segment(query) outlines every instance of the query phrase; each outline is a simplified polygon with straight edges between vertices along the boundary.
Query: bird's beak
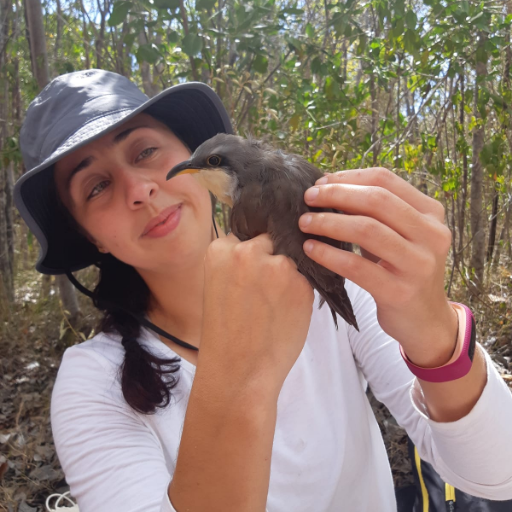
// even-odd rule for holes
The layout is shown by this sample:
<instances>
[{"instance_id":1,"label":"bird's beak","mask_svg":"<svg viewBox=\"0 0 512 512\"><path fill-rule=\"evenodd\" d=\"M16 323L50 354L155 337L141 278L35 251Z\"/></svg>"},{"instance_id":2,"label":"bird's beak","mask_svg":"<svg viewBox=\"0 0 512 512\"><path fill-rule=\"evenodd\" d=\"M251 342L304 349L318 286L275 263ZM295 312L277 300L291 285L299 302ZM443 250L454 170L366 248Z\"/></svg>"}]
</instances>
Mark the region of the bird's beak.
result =
<instances>
[{"instance_id":1,"label":"bird's beak","mask_svg":"<svg viewBox=\"0 0 512 512\"><path fill-rule=\"evenodd\" d=\"M166 177L166 181L176 176L184 174L192 174L197 173L203 168L191 165L190 161L187 160L173 167L168 173Z\"/></svg>"}]
</instances>

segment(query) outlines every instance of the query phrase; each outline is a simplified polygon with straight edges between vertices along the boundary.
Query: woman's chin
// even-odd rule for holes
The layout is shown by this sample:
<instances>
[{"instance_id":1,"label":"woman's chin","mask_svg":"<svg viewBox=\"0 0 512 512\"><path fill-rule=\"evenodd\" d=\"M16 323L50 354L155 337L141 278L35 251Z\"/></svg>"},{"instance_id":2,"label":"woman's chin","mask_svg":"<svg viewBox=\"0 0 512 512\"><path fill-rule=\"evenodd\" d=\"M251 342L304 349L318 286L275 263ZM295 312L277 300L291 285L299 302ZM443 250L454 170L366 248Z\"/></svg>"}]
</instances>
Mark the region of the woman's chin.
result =
<instances>
[{"instance_id":1,"label":"woman's chin","mask_svg":"<svg viewBox=\"0 0 512 512\"><path fill-rule=\"evenodd\" d=\"M139 238L137 252L130 252L133 256L132 263L126 262L139 270L170 274L175 274L178 270L203 265L205 255L208 247L212 240L213 225L207 219L199 218L187 205L182 204L176 224L173 229L155 232L158 236L144 236ZM203 225L208 222L208 227Z\"/></svg>"}]
</instances>

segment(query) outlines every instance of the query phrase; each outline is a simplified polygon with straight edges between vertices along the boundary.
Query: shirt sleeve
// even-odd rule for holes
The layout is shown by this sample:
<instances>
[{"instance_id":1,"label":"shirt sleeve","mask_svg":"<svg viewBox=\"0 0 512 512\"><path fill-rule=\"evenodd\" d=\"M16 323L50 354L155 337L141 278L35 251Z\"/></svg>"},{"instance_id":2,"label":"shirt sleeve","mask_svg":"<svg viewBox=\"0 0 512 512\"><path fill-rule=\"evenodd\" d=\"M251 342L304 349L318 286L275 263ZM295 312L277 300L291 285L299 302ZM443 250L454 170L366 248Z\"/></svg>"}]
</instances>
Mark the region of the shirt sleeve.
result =
<instances>
[{"instance_id":1,"label":"shirt sleeve","mask_svg":"<svg viewBox=\"0 0 512 512\"><path fill-rule=\"evenodd\" d=\"M495 500L512 500L512 394L494 366L487 352L479 345L484 354L487 368L487 382L481 396L471 411L464 417L454 422L440 423L429 418L425 401L418 381L407 367L400 354L398 342L384 332L378 323L375 300L367 291L347 280L347 290L353 306L360 332L351 326L347 326L349 339L355 359L376 398L386 405L399 424L405 429L417 448L421 458L432 464L441 477L456 488L475 496Z\"/></svg>"},{"instance_id":2,"label":"shirt sleeve","mask_svg":"<svg viewBox=\"0 0 512 512\"><path fill-rule=\"evenodd\" d=\"M51 409L51 421L56 450L72 494L77 500L80 512L109 512L122 510L126 512L176 512L169 499L167 491L171 476L166 464L163 450L158 438L122 398L119 384L115 384L115 366L93 350L73 346L65 352L58 374L52 396Z\"/></svg>"}]
</instances>

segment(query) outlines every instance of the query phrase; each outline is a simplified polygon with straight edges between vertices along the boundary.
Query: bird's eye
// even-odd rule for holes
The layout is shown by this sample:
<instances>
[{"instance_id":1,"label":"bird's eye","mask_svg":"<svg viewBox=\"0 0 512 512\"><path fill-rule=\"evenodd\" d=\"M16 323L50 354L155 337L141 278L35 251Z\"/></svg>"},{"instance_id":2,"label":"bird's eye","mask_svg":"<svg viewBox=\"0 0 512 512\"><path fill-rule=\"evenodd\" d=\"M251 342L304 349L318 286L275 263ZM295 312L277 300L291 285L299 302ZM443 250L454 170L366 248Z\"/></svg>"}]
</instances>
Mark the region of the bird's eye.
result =
<instances>
[{"instance_id":1,"label":"bird's eye","mask_svg":"<svg viewBox=\"0 0 512 512\"><path fill-rule=\"evenodd\" d=\"M215 155L212 155L208 157L207 161L208 165L213 166L215 167L219 165L221 161L221 159L219 156Z\"/></svg>"}]
</instances>

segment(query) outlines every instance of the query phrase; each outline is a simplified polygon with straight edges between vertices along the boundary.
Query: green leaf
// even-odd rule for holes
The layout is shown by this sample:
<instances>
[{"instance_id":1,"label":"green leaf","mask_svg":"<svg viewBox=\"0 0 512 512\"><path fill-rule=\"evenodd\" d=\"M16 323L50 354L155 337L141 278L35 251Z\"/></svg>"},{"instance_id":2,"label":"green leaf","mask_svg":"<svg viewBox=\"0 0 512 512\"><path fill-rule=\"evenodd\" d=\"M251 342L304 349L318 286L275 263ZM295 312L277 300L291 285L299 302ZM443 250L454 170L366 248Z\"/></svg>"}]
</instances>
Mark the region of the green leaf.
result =
<instances>
[{"instance_id":1,"label":"green leaf","mask_svg":"<svg viewBox=\"0 0 512 512\"><path fill-rule=\"evenodd\" d=\"M417 17L415 13L411 10L409 10L405 15L405 23L407 27L408 28L412 30L416 29L417 21Z\"/></svg>"},{"instance_id":2,"label":"green leaf","mask_svg":"<svg viewBox=\"0 0 512 512\"><path fill-rule=\"evenodd\" d=\"M132 2L122 0L114 3L114 6L111 14L108 20L108 25L112 27L121 24L126 18L130 8L132 7Z\"/></svg>"},{"instance_id":3,"label":"green leaf","mask_svg":"<svg viewBox=\"0 0 512 512\"><path fill-rule=\"evenodd\" d=\"M156 45L152 44L144 44L146 45L141 45L138 49L136 53L137 60L139 63L143 62L147 62L150 64L155 64L161 56Z\"/></svg>"},{"instance_id":4,"label":"green leaf","mask_svg":"<svg viewBox=\"0 0 512 512\"><path fill-rule=\"evenodd\" d=\"M367 44L367 38L366 34L361 34L359 38L359 43L357 47L356 54L359 56L363 54L366 48Z\"/></svg>"},{"instance_id":5,"label":"green leaf","mask_svg":"<svg viewBox=\"0 0 512 512\"><path fill-rule=\"evenodd\" d=\"M200 52L203 46L203 42L201 37L196 34L190 33L183 37L181 44L182 49L186 54L190 56L194 56Z\"/></svg>"},{"instance_id":6,"label":"green leaf","mask_svg":"<svg viewBox=\"0 0 512 512\"><path fill-rule=\"evenodd\" d=\"M304 10L299 8L291 7L290 8L286 8L281 11L283 14L294 15L299 15L299 16L304 14Z\"/></svg>"},{"instance_id":7,"label":"green leaf","mask_svg":"<svg viewBox=\"0 0 512 512\"><path fill-rule=\"evenodd\" d=\"M160 9L168 9L175 10L179 8L180 4L179 0L154 0L154 6Z\"/></svg>"},{"instance_id":8,"label":"green leaf","mask_svg":"<svg viewBox=\"0 0 512 512\"><path fill-rule=\"evenodd\" d=\"M487 62L487 53L484 47L480 45L477 47L476 54L476 62L484 63Z\"/></svg>"},{"instance_id":9,"label":"green leaf","mask_svg":"<svg viewBox=\"0 0 512 512\"><path fill-rule=\"evenodd\" d=\"M207 10L212 9L215 5L217 1L218 0L197 0L196 3L196 7L199 11L199 9L203 9ZM178 6L179 4L179 0L178 1Z\"/></svg>"},{"instance_id":10,"label":"green leaf","mask_svg":"<svg viewBox=\"0 0 512 512\"><path fill-rule=\"evenodd\" d=\"M174 31L170 31L167 37L167 42L173 44L174 44L178 43L180 36L178 32Z\"/></svg>"},{"instance_id":11,"label":"green leaf","mask_svg":"<svg viewBox=\"0 0 512 512\"><path fill-rule=\"evenodd\" d=\"M477 20L478 19L483 16L484 12L482 11L468 21L468 24L470 24Z\"/></svg>"},{"instance_id":12,"label":"green leaf","mask_svg":"<svg viewBox=\"0 0 512 512\"><path fill-rule=\"evenodd\" d=\"M324 88L324 91L328 100L332 100L336 98L336 97L340 91L339 84L333 78L329 76L326 80Z\"/></svg>"},{"instance_id":13,"label":"green leaf","mask_svg":"<svg viewBox=\"0 0 512 512\"><path fill-rule=\"evenodd\" d=\"M257 55L253 63L253 66L256 71L260 73L264 74L267 72L268 68L268 58L262 55Z\"/></svg>"},{"instance_id":14,"label":"green leaf","mask_svg":"<svg viewBox=\"0 0 512 512\"><path fill-rule=\"evenodd\" d=\"M289 122L290 126L294 131L297 130L298 127L301 119L301 116L300 115L296 113L290 118Z\"/></svg>"},{"instance_id":15,"label":"green leaf","mask_svg":"<svg viewBox=\"0 0 512 512\"><path fill-rule=\"evenodd\" d=\"M395 13L397 16L401 16L404 14L405 6L405 1L403 0L396 0L394 5L394 9Z\"/></svg>"},{"instance_id":16,"label":"green leaf","mask_svg":"<svg viewBox=\"0 0 512 512\"><path fill-rule=\"evenodd\" d=\"M417 49L418 45L417 44L417 37L415 31L409 29L405 32L404 39L404 47L407 51L411 53L415 53Z\"/></svg>"},{"instance_id":17,"label":"green leaf","mask_svg":"<svg viewBox=\"0 0 512 512\"><path fill-rule=\"evenodd\" d=\"M311 69L312 73L316 74L323 75L323 65L320 58L317 56L312 60L311 65Z\"/></svg>"},{"instance_id":18,"label":"green leaf","mask_svg":"<svg viewBox=\"0 0 512 512\"><path fill-rule=\"evenodd\" d=\"M135 40L136 36L136 34L132 32L133 33L127 33L123 38L123 40L125 44L128 49L131 48L131 47Z\"/></svg>"},{"instance_id":19,"label":"green leaf","mask_svg":"<svg viewBox=\"0 0 512 512\"><path fill-rule=\"evenodd\" d=\"M402 17L395 20L395 25L392 31L393 33L393 37L396 38L403 34L404 30L404 18Z\"/></svg>"},{"instance_id":20,"label":"green leaf","mask_svg":"<svg viewBox=\"0 0 512 512\"><path fill-rule=\"evenodd\" d=\"M305 31L308 37L313 38L315 35L315 30L312 24L311 23L307 23Z\"/></svg>"}]
</instances>

